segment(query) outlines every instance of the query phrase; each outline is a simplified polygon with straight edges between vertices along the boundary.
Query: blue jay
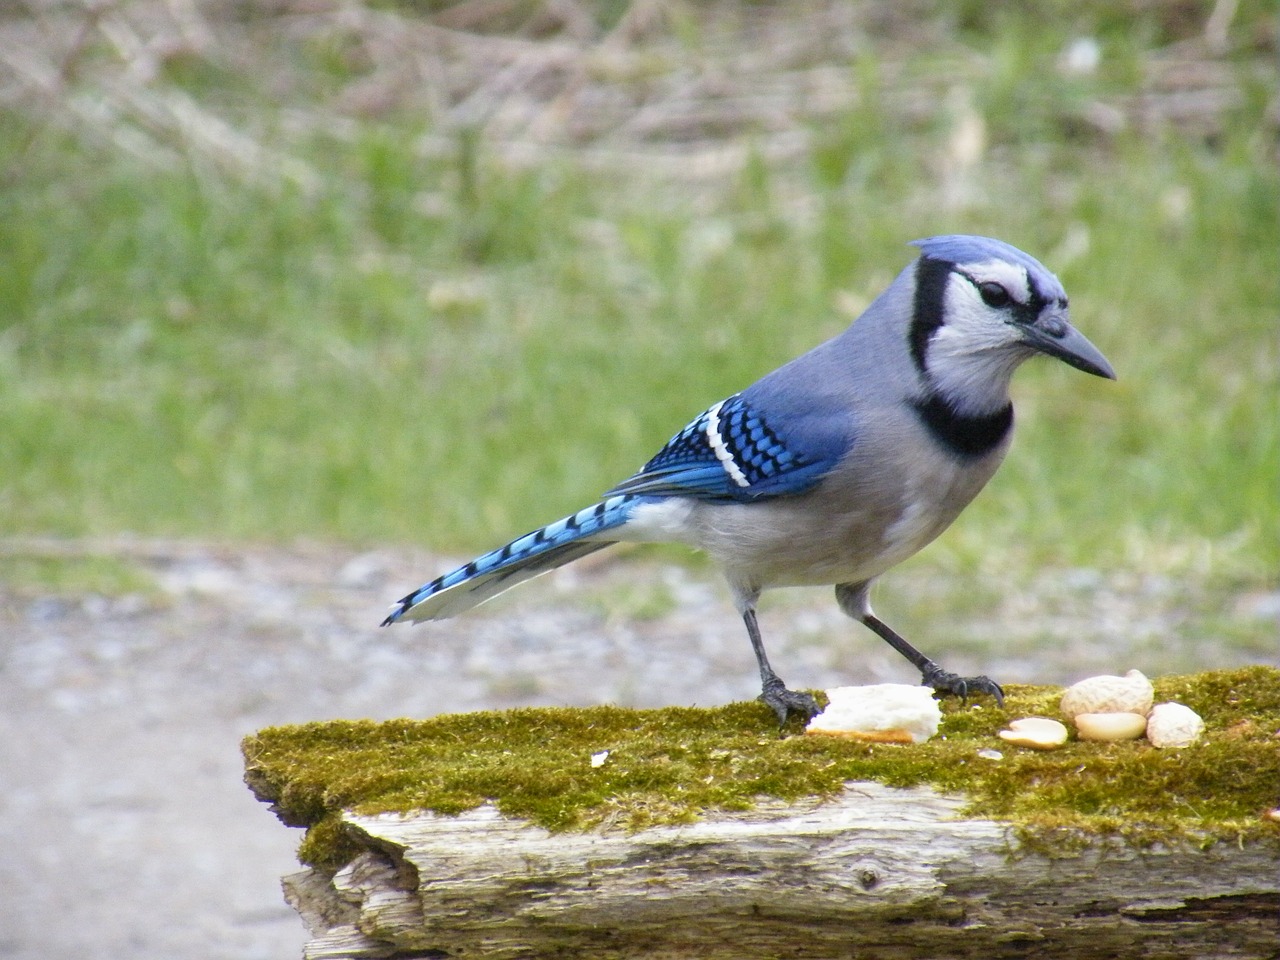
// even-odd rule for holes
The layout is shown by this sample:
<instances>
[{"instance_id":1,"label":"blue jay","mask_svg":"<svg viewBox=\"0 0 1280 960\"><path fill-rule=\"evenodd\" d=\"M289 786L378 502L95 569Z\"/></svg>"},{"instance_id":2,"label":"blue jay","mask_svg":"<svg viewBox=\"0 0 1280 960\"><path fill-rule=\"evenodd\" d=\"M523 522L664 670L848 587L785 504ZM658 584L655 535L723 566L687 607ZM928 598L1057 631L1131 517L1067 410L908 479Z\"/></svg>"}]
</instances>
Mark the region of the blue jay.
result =
<instances>
[{"instance_id":1,"label":"blue jay","mask_svg":"<svg viewBox=\"0 0 1280 960\"><path fill-rule=\"evenodd\" d=\"M383 624L451 618L521 582L617 542L680 542L708 553L726 577L758 662L764 700L784 724L792 711L811 717L819 709L810 694L789 690L768 662L757 621L756 602L767 587L833 584L840 608L884 639L921 672L922 682L945 694L986 693L1002 703L1002 687L986 676L963 678L941 668L874 615L867 596L872 581L940 535L990 479L1009 449L1014 421L1008 386L1016 367L1035 354L1047 354L1089 374L1115 379L1109 361L1068 321L1068 300L1060 281L1034 258L1002 241L954 234L915 241L921 253L848 329L696 416L633 476L606 492L600 502L527 534L428 583L401 599Z\"/></svg>"}]
</instances>

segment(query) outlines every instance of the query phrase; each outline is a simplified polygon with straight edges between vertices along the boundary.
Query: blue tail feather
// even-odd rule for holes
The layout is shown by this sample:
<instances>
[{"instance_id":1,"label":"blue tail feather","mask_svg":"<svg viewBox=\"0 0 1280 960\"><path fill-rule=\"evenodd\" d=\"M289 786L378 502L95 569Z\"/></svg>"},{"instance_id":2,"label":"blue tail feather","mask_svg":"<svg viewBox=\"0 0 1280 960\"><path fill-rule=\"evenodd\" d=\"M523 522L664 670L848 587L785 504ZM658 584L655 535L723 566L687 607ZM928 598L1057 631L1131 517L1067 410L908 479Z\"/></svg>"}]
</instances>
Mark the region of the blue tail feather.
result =
<instances>
[{"instance_id":1,"label":"blue tail feather","mask_svg":"<svg viewBox=\"0 0 1280 960\"><path fill-rule=\"evenodd\" d=\"M638 498L632 495L618 495L540 528L431 581L403 598L381 625L386 626L404 619L416 621L448 618L473 607L517 584L616 542L599 536L625 523Z\"/></svg>"}]
</instances>

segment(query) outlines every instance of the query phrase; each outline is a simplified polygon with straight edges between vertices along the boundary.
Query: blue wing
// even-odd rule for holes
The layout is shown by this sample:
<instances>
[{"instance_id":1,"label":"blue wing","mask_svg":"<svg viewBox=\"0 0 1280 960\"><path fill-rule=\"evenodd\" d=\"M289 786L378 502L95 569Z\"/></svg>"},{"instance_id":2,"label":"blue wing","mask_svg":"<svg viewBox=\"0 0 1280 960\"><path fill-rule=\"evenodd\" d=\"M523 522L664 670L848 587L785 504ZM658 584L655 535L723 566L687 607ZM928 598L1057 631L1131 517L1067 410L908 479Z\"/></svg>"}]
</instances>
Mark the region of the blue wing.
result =
<instances>
[{"instance_id":1,"label":"blue wing","mask_svg":"<svg viewBox=\"0 0 1280 960\"><path fill-rule=\"evenodd\" d=\"M769 418L740 393L708 409L679 432L637 474L610 490L605 496L625 494L644 496L688 496L710 500L750 501L771 496L798 494L810 488L831 470L852 444L852 424L820 415Z\"/></svg>"}]
</instances>

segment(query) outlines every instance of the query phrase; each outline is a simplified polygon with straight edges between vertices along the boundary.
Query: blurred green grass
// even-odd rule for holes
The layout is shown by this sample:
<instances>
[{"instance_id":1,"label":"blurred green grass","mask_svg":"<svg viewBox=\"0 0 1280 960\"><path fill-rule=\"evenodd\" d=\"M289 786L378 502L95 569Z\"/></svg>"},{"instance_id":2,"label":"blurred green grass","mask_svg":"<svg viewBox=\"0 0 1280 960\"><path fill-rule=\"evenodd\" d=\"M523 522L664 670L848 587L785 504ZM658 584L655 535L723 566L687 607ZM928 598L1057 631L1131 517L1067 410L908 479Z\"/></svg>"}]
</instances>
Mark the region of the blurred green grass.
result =
<instances>
[{"instance_id":1,"label":"blurred green grass","mask_svg":"<svg viewBox=\"0 0 1280 960\"><path fill-rule=\"evenodd\" d=\"M93 148L17 110L0 112L0 251L0 533L191 535L269 540L319 536L357 544L412 543L460 553L485 548L585 504L636 468L694 413L840 329L910 260L909 239L945 232L989 233L1029 250L1064 279L1077 323L1110 357L1121 379L1108 384L1046 362L1029 365L1015 384L1021 430L998 478L931 555L944 566L1123 565L1273 584L1280 566L1280 401L1276 323L1280 249L1280 186L1267 110L1275 79L1239 63L1243 99L1210 138L1167 129L1098 136L1073 121L1089 98L1136 90L1142 55L1164 36L1103 19L1106 68L1084 77L1043 69L1081 25L1054 5L1032 32L1023 18L999 29L990 68L962 107L983 119L986 147L957 182L945 164L956 132L955 104L909 121L894 113L874 58L859 61L859 99L784 168L759 157L723 181L667 185L588 168L567 152L516 168L464 130L445 154L421 151L422 120L404 116L360 120L339 136L315 131L288 144L319 175L318 188L242 183L199 165L159 172L115 150ZM925 78L947 70L955 49L934 43L907 58L901 76ZM994 28L976 6L956 9L960 37ZM194 69L178 79L195 87L218 82Z\"/></svg>"}]
</instances>

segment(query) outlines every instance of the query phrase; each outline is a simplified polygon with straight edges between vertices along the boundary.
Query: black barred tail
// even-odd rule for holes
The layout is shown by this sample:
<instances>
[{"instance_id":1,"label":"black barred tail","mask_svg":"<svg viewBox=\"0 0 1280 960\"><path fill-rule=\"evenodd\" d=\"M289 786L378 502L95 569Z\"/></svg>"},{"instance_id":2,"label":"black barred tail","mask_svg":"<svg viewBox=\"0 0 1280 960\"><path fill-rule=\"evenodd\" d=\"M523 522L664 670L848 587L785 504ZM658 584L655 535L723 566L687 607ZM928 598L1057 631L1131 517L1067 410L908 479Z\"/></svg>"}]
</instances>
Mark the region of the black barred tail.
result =
<instances>
[{"instance_id":1,"label":"black barred tail","mask_svg":"<svg viewBox=\"0 0 1280 960\"><path fill-rule=\"evenodd\" d=\"M386 626L401 620L419 621L449 618L474 607L515 585L617 542L601 535L626 523L637 497L620 494L532 532L480 557L426 584L402 599L381 625Z\"/></svg>"}]
</instances>

